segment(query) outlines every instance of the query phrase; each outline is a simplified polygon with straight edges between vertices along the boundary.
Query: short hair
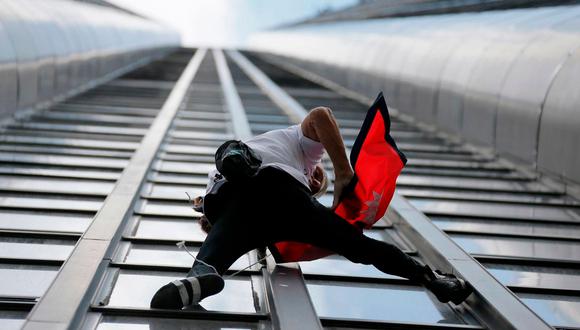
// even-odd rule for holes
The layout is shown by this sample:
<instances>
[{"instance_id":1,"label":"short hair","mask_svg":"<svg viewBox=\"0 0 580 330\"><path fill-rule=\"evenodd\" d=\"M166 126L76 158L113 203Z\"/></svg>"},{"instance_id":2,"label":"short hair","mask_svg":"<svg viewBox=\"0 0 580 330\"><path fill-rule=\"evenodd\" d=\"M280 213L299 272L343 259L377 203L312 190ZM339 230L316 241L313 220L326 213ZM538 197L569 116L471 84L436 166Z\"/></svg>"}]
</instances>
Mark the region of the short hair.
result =
<instances>
[{"instance_id":1,"label":"short hair","mask_svg":"<svg viewBox=\"0 0 580 330\"><path fill-rule=\"evenodd\" d=\"M327 192L328 186L328 176L325 169L323 167L323 176L320 189L319 190L319 191L314 194L313 195L314 198L318 198L322 196Z\"/></svg>"}]
</instances>

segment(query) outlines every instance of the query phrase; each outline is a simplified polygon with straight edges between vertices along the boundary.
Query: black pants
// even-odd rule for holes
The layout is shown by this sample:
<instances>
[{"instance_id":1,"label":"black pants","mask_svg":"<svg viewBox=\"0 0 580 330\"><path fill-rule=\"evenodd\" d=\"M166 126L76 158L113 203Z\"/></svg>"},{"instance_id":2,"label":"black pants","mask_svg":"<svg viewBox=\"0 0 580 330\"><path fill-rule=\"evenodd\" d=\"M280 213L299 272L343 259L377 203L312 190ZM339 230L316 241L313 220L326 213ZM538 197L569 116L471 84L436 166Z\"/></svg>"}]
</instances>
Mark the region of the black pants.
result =
<instances>
[{"instance_id":1,"label":"black pants","mask_svg":"<svg viewBox=\"0 0 580 330\"><path fill-rule=\"evenodd\" d=\"M370 238L362 234L356 228L311 197L307 189L286 172L273 168L264 168L246 184L233 184L228 182L221 187L218 196L206 196L205 205L206 215L214 224L199 252L198 258L214 266L221 275L240 257L251 250L267 246L280 241L295 241L307 243L332 251L356 263L371 264L383 272L415 280L422 271L422 265L408 256L398 248L390 244ZM196 275L197 262L189 275Z\"/></svg>"}]
</instances>

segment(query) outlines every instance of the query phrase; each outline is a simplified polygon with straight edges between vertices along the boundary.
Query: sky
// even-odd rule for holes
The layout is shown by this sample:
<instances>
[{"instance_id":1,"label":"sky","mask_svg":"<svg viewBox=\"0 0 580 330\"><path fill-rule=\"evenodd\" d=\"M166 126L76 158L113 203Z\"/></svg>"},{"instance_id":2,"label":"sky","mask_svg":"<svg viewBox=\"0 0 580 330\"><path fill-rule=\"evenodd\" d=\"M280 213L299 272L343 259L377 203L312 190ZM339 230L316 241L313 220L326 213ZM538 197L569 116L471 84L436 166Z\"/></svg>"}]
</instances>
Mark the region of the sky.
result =
<instances>
[{"instance_id":1,"label":"sky","mask_svg":"<svg viewBox=\"0 0 580 330\"><path fill-rule=\"evenodd\" d=\"M245 41L251 33L268 28L314 16L324 9L333 8L339 8L354 4L357 0L108 0L110 2L166 24L181 32L183 45L190 46L223 47L243 47Z\"/></svg>"}]
</instances>

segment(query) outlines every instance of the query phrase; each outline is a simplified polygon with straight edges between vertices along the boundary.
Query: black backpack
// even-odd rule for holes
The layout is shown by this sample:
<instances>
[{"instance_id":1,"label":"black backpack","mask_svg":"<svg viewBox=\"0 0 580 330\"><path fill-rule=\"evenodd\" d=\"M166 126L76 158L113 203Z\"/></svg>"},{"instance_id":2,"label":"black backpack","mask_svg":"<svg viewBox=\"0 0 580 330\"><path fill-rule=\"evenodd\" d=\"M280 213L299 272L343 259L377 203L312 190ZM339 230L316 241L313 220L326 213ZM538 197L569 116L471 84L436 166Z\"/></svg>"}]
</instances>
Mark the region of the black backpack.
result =
<instances>
[{"instance_id":1,"label":"black backpack","mask_svg":"<svg viewBox=\"0 0 580 330\"><path fill-rule=\"evenodd\" d=\"M238 140L229 140L222 144L215 153L215 163L218 171L230 182L243 181L255 175L262 164L262 158L254 152L248 145Z\"/></svg>"}]
</instances>

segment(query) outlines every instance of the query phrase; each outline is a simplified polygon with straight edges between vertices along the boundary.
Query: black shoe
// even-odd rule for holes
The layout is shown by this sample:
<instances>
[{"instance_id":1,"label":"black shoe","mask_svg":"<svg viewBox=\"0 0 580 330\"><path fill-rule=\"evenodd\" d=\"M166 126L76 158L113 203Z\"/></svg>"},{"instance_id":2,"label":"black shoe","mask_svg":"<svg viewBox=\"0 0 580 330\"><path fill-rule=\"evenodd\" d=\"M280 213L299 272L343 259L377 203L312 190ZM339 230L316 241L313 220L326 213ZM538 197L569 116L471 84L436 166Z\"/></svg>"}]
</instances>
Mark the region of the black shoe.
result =
<instances>
[{"instance_id":1,"label":"black shoe","mask_svg":"<svg viewBox=\"0 0 580 330\"><path fill-rule=\"evenodd\" d=\"M473 291L472 286L467 282L451 274L446 274L437 270L434 272L427 266L425 266L425 272L427 281L425 283L426 288L430 290L437 298L441 303L447 303L450 301L457 305L462 303Z\"/></svg>"},{"instance_id":2,"label":"black shoe","mask_svg":"<svg viewBox=\"0 0 580 330\"><path fill-rule=\"evenodd\" d=\"M199 276L191 277L174 281L167 284L158 290L153 297L150 303L150 308L171 309L181 309L184 307L198 304L203 299L208 296L218 293L222 290L225 284L221 276L217 274L207 274Z\"/></svg>"}]
</instances>

